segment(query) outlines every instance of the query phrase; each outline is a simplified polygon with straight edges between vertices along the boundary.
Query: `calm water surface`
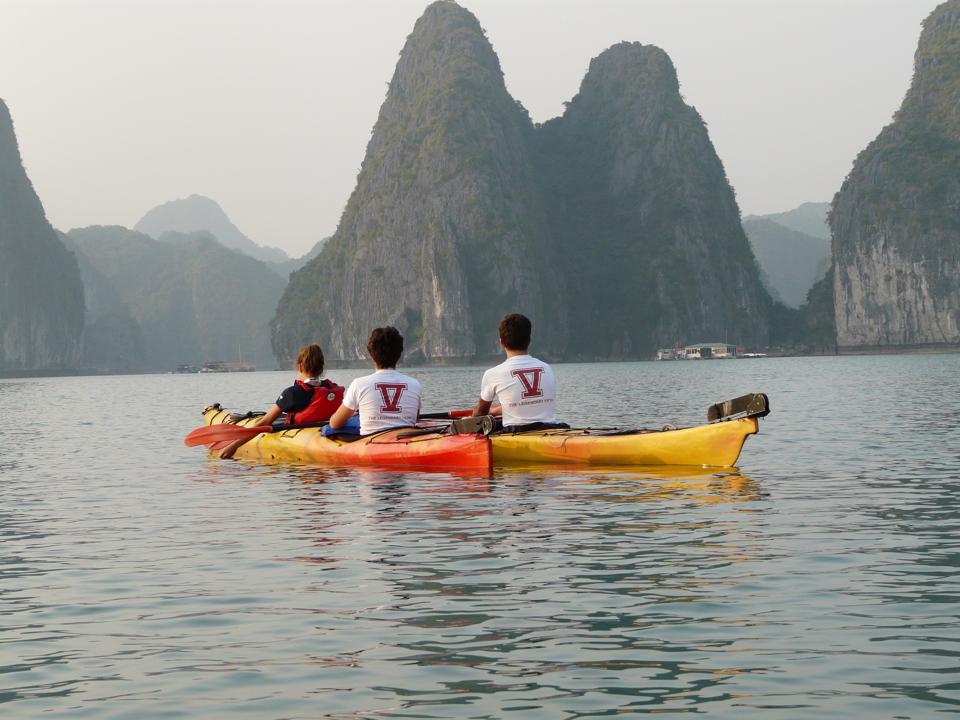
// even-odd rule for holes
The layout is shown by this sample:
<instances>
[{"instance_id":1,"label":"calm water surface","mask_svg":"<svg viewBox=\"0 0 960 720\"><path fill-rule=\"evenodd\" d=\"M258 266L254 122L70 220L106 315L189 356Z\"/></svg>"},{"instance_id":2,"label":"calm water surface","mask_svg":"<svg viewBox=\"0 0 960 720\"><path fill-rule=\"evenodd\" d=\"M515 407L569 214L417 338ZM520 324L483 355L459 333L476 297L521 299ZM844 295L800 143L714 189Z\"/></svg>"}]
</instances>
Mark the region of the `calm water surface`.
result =
<instances>
[{"instance_id":1,"label":"calm water surface","mask_svg":"<svg viewBox=\"0 0 960 720\"><path fill-rule=\"evenodd\" d=\"M960 713L960 354L557 366L563 418L577 424L633 426L699 422L709 403L758 389L770 393L773 412L746 445L738 472L645 474L625 471L499 471L489 480L452 475L273 466L217 461L180 443L210 401L239 409L264 407L289 380L288 373L0 380L0 717L141 718L167 717L336 718L567 718L658 713L785 718L931 718ZM480 368L411 370L425 386L425 410L467 406L476 398ZM337 370L331 377L343 383L359 373Z\"/></svg>"}]
</instances>

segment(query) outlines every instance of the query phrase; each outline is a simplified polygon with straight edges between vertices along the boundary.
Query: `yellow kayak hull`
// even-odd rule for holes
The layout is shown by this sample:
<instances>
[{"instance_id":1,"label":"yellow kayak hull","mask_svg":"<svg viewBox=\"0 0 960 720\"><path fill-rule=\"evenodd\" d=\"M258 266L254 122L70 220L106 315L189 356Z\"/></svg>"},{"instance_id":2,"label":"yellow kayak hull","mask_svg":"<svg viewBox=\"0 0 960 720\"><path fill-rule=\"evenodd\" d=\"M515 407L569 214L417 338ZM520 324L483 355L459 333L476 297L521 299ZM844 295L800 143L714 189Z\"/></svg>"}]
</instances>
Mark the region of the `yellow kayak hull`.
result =
<instances>
[{"instance_id":1,"label":"yellow kayak hull","mask_svg":"<svg viewBox=\"0 0 960 720\"><path fill-rule=\"evenodd\" d=\"M586 430L546 430L516 434L495 434L490 436L494 465L580 464L618 466L626 465L637 466L679 465L709 467L729 467L735 465L747 437L758 432L758 420L755 416L686 428L645 432L614 434L600 434Z\"/></svg>"}]
</instances>

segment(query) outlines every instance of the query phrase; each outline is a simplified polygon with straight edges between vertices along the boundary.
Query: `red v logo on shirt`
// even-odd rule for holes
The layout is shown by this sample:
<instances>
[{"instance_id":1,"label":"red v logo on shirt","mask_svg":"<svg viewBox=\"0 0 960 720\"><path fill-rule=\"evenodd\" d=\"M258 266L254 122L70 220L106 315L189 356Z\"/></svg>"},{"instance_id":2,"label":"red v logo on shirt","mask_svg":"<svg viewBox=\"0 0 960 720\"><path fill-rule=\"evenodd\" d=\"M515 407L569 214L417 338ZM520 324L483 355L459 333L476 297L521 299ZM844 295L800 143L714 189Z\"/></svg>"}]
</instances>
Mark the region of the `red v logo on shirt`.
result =
<instances>
[{"instance_id":1,"label":"red v logo on shirt","mask_svg":"<svg viewBox=\"0 0 960 720\"><path fill-rule=\"evenodd\" d=\"M514 370L510 373L518 379L523 386L522 398L542 397L543 393L541 387L541 377L543 372L543 368L530 368Z\"/></svg>"},{"instance_id":2,"label":"red v logo on shirt","mask_svg":"<svg viewBox=\"0 0 960 720\"><path fill-rule=\"evenodd\" d=\"M401 409L399 404L403 393L407 386L406 384L398 384L378 383L374 385L380 393L382 399L381 412L388 413L400 413Z\"/></svg>"}]
</instances>

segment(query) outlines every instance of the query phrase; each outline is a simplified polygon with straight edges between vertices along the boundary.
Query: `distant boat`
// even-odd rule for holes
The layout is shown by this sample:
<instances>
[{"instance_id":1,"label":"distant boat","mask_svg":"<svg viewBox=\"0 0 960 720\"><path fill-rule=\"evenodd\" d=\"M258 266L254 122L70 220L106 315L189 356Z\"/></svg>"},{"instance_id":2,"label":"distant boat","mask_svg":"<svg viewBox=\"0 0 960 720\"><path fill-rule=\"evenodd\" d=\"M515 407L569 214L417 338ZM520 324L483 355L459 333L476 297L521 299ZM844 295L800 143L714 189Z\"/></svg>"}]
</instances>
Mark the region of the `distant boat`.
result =
<instances>
[{"instance_id":1,"label":"distant boat","mask_svg":"<svg viewBox=\"0 0 960 720\"><path fill-rule=\"evenodd\" d=\"M255 371L256 367L250 363L238 362L213 361L205 363L198 372L206 373L250 372Z\"/></svg>"}]
</instances>

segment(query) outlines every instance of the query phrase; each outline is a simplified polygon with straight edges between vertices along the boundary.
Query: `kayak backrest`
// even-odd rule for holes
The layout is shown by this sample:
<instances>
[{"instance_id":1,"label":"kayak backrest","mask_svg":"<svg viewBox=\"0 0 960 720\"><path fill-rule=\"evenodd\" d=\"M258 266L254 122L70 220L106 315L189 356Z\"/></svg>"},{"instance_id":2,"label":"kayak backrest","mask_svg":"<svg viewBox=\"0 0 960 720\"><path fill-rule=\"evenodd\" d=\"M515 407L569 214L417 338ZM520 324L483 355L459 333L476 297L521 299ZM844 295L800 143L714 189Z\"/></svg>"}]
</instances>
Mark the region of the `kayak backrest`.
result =
<instances>
[{"instance_id":1,"label":"kayak backrest","mask_svg":"<svg viewBox=\"0 0 960 720\"><path fill-rule=\"evenodd\" d=\"M743 417L765 417L770 411L768 395L762 393L753 393L712 405L708 408L707 415L708 421L712 422Z\"/></svg>"}]
</instances>

